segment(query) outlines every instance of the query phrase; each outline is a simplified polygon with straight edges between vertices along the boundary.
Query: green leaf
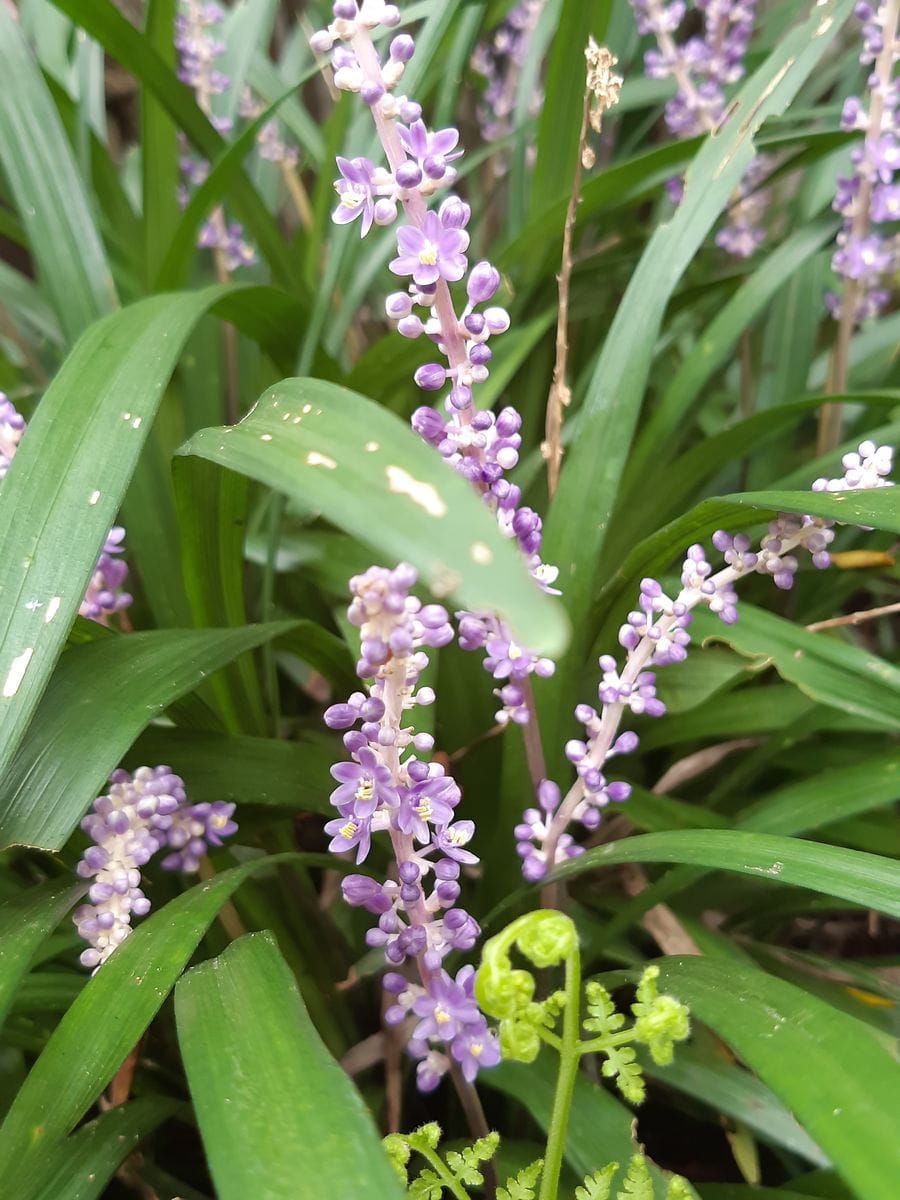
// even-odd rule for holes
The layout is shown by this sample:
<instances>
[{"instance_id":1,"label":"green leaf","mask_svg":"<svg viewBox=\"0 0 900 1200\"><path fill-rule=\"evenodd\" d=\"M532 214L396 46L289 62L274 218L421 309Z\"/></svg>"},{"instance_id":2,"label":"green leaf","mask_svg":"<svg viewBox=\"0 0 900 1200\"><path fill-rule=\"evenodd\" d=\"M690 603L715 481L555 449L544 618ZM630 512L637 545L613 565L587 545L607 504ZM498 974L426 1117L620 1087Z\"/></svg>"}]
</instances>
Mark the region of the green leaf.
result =
<instances>
[{"instance_id":1,"label":"green leaf","mask_svg":"<svg viewBox=\"0 0 900 1200\"><path fill-rule=\"evenodd\" d=\"M596 0L588 5L582 0L564 0L556 35L551 43L544 97L538 122L536 163L532 176L532 207L538 211L570 192L576 165L584 95L586 87L586 67L584 52L591 33L601 46L605 37L612 6L611 0Z\"/></svg>"},{"instance_id":2,"label":"green leaf","mask_svg":"<svg viewBox=\"0 0 900 1200\"><path fill-rule=\"evenodd\" d=\"M109 1110L48 1150L38 1161L30 1159L28 1167L17 1179L17 1200L99 1200L117 1168L135 1150L142 1139L179 1109L178 1102L164 1097L147 1096Z\"/></svg>"},{"instance_id":3,"label":"green leaf","mask_svg":"<svg viewBox=\"0 0 900 1200\"><path fill-rule=\"evenodd\" d=\"M232 630L160 631L113 636L69 649L62 659L37 714L4 777L0 798L0 846L24 844L59 850L127 749L152 718L237 656L286 630L290 623L275 623ZM110 704L111 686L116 700Z\"/></svg>"},{"instance_id":4,"label":"green leaf","mask_svg":"<svg viewBox=\"0 0 900 1200\"><path fill-rule=\"evenodd\" d=\"M836 768L816 773L780 788L741 813L739 824L745 830L787 835L803 834L838 820L890 804L900 799L900 757L894 749L883 754L861 757L850 766Z\"/></svg>"},{"instance_id":5,"label":"green leaf","mask_svg":"<svg viewBox=\"0 0 900 1200\"><path fill-rule=\"evenodd\" d=\"M179 159L175 125L151 90L144 86L141 92L141 157L144 229L145 278L148 282L154 278L167 251L179 220L178 195L179 173ZM175 64L174 25L177 0L149 0L146 11L144 35L146 45L157 53L170 70Z\"/></svg>"},{"instance_id":6,"label":"green leaf","mask_svg":"<svg viewBox=\"0 0 900 1200\"><path fill-rule=\"evenodd\" d=\"M865 719L878 729L900 729L900 670L881 658L828 634L810 632L785 619L742 602L738 624L726 628L711 613L697 613L692 627L698 640L725 641L737 651L756 660L756 667L772 664L782 678L792 683L813 700Z\"/></svg>"},{"instance_id":7,"label":"green leaf","mask_svg":"<svg viewBox=\"0 0 900 1200\"><path fill-rule=\"evenodd\" d=\"M667 454L689 427L688 417L691 407L717 369L730 359L741 334L771 302L776 293L804 262L834 236L837 227L831 220L801 228L783 241L761 262L698 338L697 344L684 359L643 428L639 439L629 455L627 478L639 488L651 463L665 446Z\"/></svg>"},{"instance_id":8,"label":"green leaf","mask_svg":"<svg viewBox=\"0 0 900 1200\"><path fill-rule=\"evenodd\" d=\"M693 1017L711 1027L784 1102L862 1200L894 1200L900 1169L900 1144L896 1138L895 1099L900 1092L900 1068L863 1024L791 985L751 968L693 957L660 961L660 985L690 1007Z\"/></svg>"},{"instance_id":9,"label":"green leaf","mask_svg":"<svg viewBox=\"0 0 900 1200\"><path fill-rule=\"evenodd\" d=\"M162 392L191 330L200 317L218 304L229 320L248 326L264 340L277 334L271 290L212 287L189 294L164 295L146 299L94 324L79 341L40 402L0 490L0 561L5 565L0 580L0 778L4 772L50 676L152 424Z\"/></svg>"},{"instance_id":10,"label":"green leaf","mask_svg":"<svg viewBox=\"0 0 900 1200\"><path fill-rule=\"evenodd\" d=\"M221 626L236 627L244 625L247 619L244 600L243 548L249 490L247 480L238 474L222 470L200 459L179 458L172 463L180 537L182 574L194 624L199 628ZM229 732L263 733L265 726L261 694L252 658L245 654L212 680L210 686Z\"/></svg>"},{"instance_id":11,"label":"green leaf","mask_svg":"<svg viewBox=\"0 0 900 1200\"><path fill-rule=\"evenodd\" d=\"M712 1109L715 1114L723 1114L745 1125L763 1140L775 1146L779 1146L817 1166L827 1166L830 1162L792 1115L758 1079L738 1065L723 1058L720 1045L706 1046L704 1054L700 1052L696 1032L691 1044L679 1047L672 1063L662 1069L646 1059L643 1063L644 1074L657 1080L662 1086L680 1091Z\"/></svg>"},{"instance_id":12,"label":"green leaf","mask_svg":"<svg viewBox=\"0 0 900 1200\"><path fill-rule=\"evenodd\" d=\"M594 581L592 565L598 560L640 409L652 355L667 304L678 282L729 199L754 154L753 138L765 118L782 113L818 64L852 10L852 0L831 0L816 6L808 21L788 34L731 101L731 116L715 136L705 140L687 173L685 197L670 220L655 230L621 300L587 390L580 436L568 454L546 526L545 558L559 566L564 601L578 636L555 676L540 691L542 731L549 745L563 745L569 705L562 700L570 694L587 650L582 639Z\"/></svg>"},{"instance_id":13,"label":"green leaf","mask_svg":"<svg viewBox=\"0 0 900 1200\"><path fill-rule=\"evenodd\" d=\"M791 838L732 830L691 830L642 835L593 848L556 871L554 878L569 878L596 868L635 862L659 862L687 864L740 873L802 887L894 916L900 916L900 864L879 856Z\"/></svg>"},{"instance_id":14,"label":"green leaf","mask_svg":"<svg viewBox=\"0 0 900 1200\"><path fill-rule=\"evenodd\" d=\"M741 530L771 518L779 512L807 514L847 523L900 532L900 496L894 487L836 493L804 491L793 492L785 491L748 492L705 499L678 518L657 530L634 547L605 585L598 599L597 608L605 614L622 597L636 596L639 580L647 575L656 576L682 559L687 549L692 543L706 539L718 529Z\"/></svg>"},{"instance_id":15,"label":"green leaf","mask_svg":"<svg viewBox=\"0 0 900 1200\"><path fill-rule=\"evenodd\" d=\"M258 131L278 109L282 101L294 93L288 92L273 103L241 132L211 167L206 179L192 194L166 246L166 252L161 264L157 262L154 289L162 291L184 286L195 254L198 229L209 213L221 199L239 173L244 160L254 148Z\"/></svg>"},{"instance_id":16,"label":"green leaf","mask_svg":"<svg viewBox=\"0 0 900 1200\"><path fill-rule=\"evenodd\" d=\"M627 1164L636 1150L632 1129L636 1114L611 1094L590 1081L582 1072L576 1079L564 1153L565 1161L583 1178L596 1168L598 1159L614 1159ZM558 1063L556 1055L545 1049L532 1064L505 1062L480 1075L479 1084L500 1092L524 1107L543 1130L549 1129ZM663 1183L665 1175L652 1164L648 1164L655 1182Z\"/></svg>"},{"instance_id":17,"label":"green leaf","mask_svg":"<svg viewBox=\"0 0 900 1200\"><path fill-rule=\"evenodd\" d=\"M4 82L4 100L0 108L0 160L25 228L40 278L68 340L73 342L90 323L116 306L116 297L105 254L75 162L49 92L16 21L5 8L0 9L0 75Z\"/></svg>"},{"instance_id":18,"label":"green leaf","mask_svg":"<svg viewBox=\"0 0 900 1200\"><path fill-rule=\"evenodd\" d=\"M14 896L0 906L0 959L4 967L0 975L0 1027L2 1025L22 978L28 969L37 950L84 891L84 885L72 883L71 879L54 879Z\"/></svg>"},{"instance_id":19,"label":"green leaf","mask_svg":"<svg viewBox=\"0 0 900 1200\"><path fill-rule=\"evenodd\" d=\"M178 81L171 69L147 43L141 32L133 27L110 3L97 4L95 0L52 0L56 8L67 14L104 47L107 53L154 95L178 128L182 130L202 156L212 162L218 159L227 146L195 101L189 89ZM229 200L278 281L296 290L300 285L300 272L294 258L287 254L277 223L244 173L240 172L232 180Z\"/></svg>"},{"instance_id":20,"label":"green leaf","mask_svg":"<svg viewBox=\"0 0 900 1200\"><path fill-rule=\"evenodd\" d=\"M360 1095L324 1046L310 1020L294 978L269 932L242 937L217 958L192 969L177 985L175 1000L179 1043L211 1173L221 1200L246 1200L247 1196L264 1194L268 1200L297 1200L299 1181L314 1179L317 1195L399 1197L403 1194Z\"/></svg>"},{"instance_id":21,"label":"green leaf","mask_svg":"<svg viewBox=\"0 0 900 1200\"><path fill-rule=\"evenodd\" d=\"M222 873L180 895L139 925L87 984L57 1026L16 1097L0 1129L0 1176L15 1195L16 1180L33 1169L33 1164L71 1131L114 1075L164 1001L221 906L250 874L281 861L303 861L303 855L282 855L262 859Z\"/></svg>"},{"instance_id":22,"label":"green leaf","mask_svg":"<svg viewBox=\"0 0 900 1200\"><path fill-rule=\"evenodd\" d=\"M131 770L142 764L164 762L189 782L191 799L199 803L225 800L237 803L284 807L291 810L330 813L329 797L334 785L328 770L335 760L335 739L326 736L301 738L291 742L267 738L233 737L221 734L165 727L149 727L125 755L124 760Z\"/></svg>"},{"instance_id":23,"label":"green leaf","mask_svg":"<svg viewBox=\"0 0 900 1200\"><path fill-rule=\"evenodd\" d=\"M513 544L501 535L493 517L471 488L398 418L364 398L328 382L309 379L286 380L267 391L247 417L232 429L201 430L180 451L202 456L276 488L372 546L393 565L404 559L412 563L435 595L474 609L501 613L525 646L552 655L565 643L565 620L560 608L532 583Z\"/></svg>"}]
</instances>

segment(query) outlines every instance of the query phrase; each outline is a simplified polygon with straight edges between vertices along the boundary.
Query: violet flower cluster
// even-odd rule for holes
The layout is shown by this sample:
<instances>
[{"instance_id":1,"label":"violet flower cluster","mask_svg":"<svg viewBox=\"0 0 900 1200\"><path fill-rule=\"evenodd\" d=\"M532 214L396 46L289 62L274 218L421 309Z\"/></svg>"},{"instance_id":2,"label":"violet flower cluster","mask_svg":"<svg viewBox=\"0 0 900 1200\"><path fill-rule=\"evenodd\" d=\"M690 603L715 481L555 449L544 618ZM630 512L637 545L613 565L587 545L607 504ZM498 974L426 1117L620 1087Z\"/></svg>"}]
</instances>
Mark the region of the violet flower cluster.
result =
<instances>
[{"instance_id":1,"label":"violet flower cluster","mask_svg":"<svg viewBox=\"0 0 900 1200\"><path fill-rule=\"evenodd\" d=\"M212 97L224 93L230 85L230 78L217 68L216 62L227 47L218 35L218 29L225 12L215 0L181 0L175 27L175 46L179 56L178 78L193 89L197 103L219 133L227 133L232 127L231 119L215 116L211 107ZM246 239L241 223L227 220L220 205L200 228L197 246L211 249L220 255L226 270L230 272L240 267L253 265L258 260L255 251ZM182 181L178 196L182 204L186 204L191 189L200 186L209 174L209 162L192 154L186 139L181 135L180 166Z\"/></svg>"},{"instance_id":2,"label":"violet flower cluster","mask_svg":"<svg viewBox=\"0 0 900 1200\"><path fill-rule=\"evenodd\" d=\"M504 19L492 33L490 39L477 45L471 59L471 67L486 80L486 85L477 109L477 116L482 136L486 142L494 142L512 133L512 120L521 73L538 20L544 7L544 0L523 0L509 11ZM535 116L540 111L543 101L543 91L539 85L533 89L529 104L529 116ZM495 172L500 173L505 165L502 159L495 156L493 160Z\"/></svg>"},{"instance_id":3,"label":"violet flower cluster","mask_svg":"<svg viewBox=\"0 0 900 1200\"><path fill-rule=\"evenodd\" d=\"M756 0L695 0L702 19L702 31L678 44L674 37L688 9L687 0L631 0L639 33L654 35L658 46L645 54L645 73L652 79L674 78L678 90L665 106L666 127L677 138L687 138L713 131L724 117L726 106L725 88L739 81L745 73L744 60L754 24ZM767 201L759 186L770 170L765 158L757 157L750 165L733 200L725 227L716 235L716 244L734 257L749 258L765 236L760 227ZM682 198L682 180L673 178L666 187L675 204Z\"/></svg>"},{"instance_id":4,"label":"violet flower cluster","mask_svg":"<svg viewBox=\"0 0 900 1200\"><path fill-rule=\"evenodd\" d=\"M541 518L521 502L521 490L505 477L518 461L520 416L510 407L496 415L474 408L476 388L488 378L492 356L491 339L509 329L509 314L493 302L500 285L499 271L487 261L468 263L470 207L452 193L432 208L431 199L454 183L461 151L456 128L433 131L423 122L421 106L405 95L396 94L416 45L406 33L392 37L384 63L372 42L371 31L380 25L393 30L402 20L397 6L378 0L334 0L332 24L312 35L311 44L318 54L330 52L336 87L358 94L369 107L388 164L382 167L363 157L337 159L340 178L334 183L340 201L332 217L338 225L358 221L363 237L374 225L391 226L403 211L404 221L396 228L397 252L389 267L407 286L387 296L386 309L402 337L428 339L440 360L423 363L415 373L415 382L426 392L444 392L444 415L429 407L418 408L412 419L413 428L479 491L494 512L503 533L517 540L537 584L549 591L558 572L540 560ZM485 651L485 667L498 682L499 721L527 722L529 675L551 675L555 664L515 643L508 628L491 613L459 613L462 648ZM460 306L458 310L450 284L459 284Z\"/></svg>"},{"instance_id":5,"label":"violet flower cluster","mask_svg":"<svg viewBox=\"0 0 900 1200\"><path fill-rule=\"evenodd\" d=\"M129 569L123 558L125 529L115 525L109 532L96 564L79 609L80 615L101 624L107 624L110 617L131 606L133 597L124 589ZM26 421L5 394L0 391L0 482L6 475L11 461L26 430Z\"/></svg>"},{"instance_id":6,"label":"violet flower cluster","mask_svg":"<svg viewBox=\"0 0 900 1200\"><path fill-rule=\"evenodd\" d=\"M445 608L434 604L424 605L409 592L417 580L415 569L405 563L392 570L374 566L351 580L350 620L360 631L361 655L356 672L368 685L324 713L327 726L344 731L343 742L351 758L331 768L338 785L330 798L339 815L325 826L333 853L355 851L357 864L367 859L374 833L385 833L390 841L397 874L380 882L367 875L349 874L341 883L345 901L378 917L367 937L368 945L382 948L389 968L383 985L393 999L384 1019L398 1025L410 1015L416 1019L408 1049L418 1062L417 1079L420 1090L432 1091L454 1061L471 1083L480 1068L497 1064L500 1050L473 998L474 969L465 966L453 977L441 966L448 953L472 949L481 931L475 921L459 904L461 867L479 861L467 848L475 830L473 821L454 819L461 791L439 763L421 758L433 748L432 735L415 732L412 715L417 706L433 704L434 692L419 682L429 660L424 648L437 648L450 643L454 635ZM420 982L412 982L398 968L415 963Z\"/></svg>"},{"instance_id":7,"label":"violet flower cluster","mask_svg":"<svg viewBox=\"0 0 900 1200\"><path fill-rule=\"evenodd\" d=\"M900 55L900 4L895 0L879 4L862 1L854 9L863 29L863 46L859 57L862 64L871 68L865 99L852 96L845 101L841 118L842 131L863 131L864 139L852 152L853 176L839 178L833 208L844 218L831 266L838 276L852 284L842 295L826 294L826 305L833 316L839 319L845 302L852 308L848 314L854 325L881 313L890 301L889 279L900 269L900 240L895 227L900 218L900 183L895 181L900 165L900 81L893 77L893 67Z\"/></svg>"},{"instance_id":8,"label":"violet flower cluster","mask_svg":"<svg viewBox=\"0 0 900 1200\"><path fill-rule=\"evenodd\" d=\"M222 802L189 805L183 780L166 766L140 767L132 774L120 769L111 774L109 791L95 800L92 811L80 823L92 842L76 868L79 877L92 880L87 901L72 914L80 936L90 944L80 957L83 966L97 969L130 934L132 916L144 916L152 905L141 889L141 870L158 851L167 848L171 851L162 861L162 868L194 873L210 846L218 846L238 828L231 818L235 805Z\"/></svg>"},{"instance_id":9,"label":"violet flower cluster","mask_svg":"<svg viewBox=\"0 0 900 1200\"><path fill-rule=\"evenodd\" d=\"M611 654L598 659L602 676L598 689L598 707L580 703L574 713L584 728L584 738L569 741L565 752L578 777L563 800L554 782L545 779L538 788L538 807L526 810L515 832L524 878L533 882L542 879L551 868L584 851L566 830L574 819L590 832L600 824L603 807L626 800L631 790L627 783L608 779L607 764L614 756L631 752L639 745L636 733L619 729L627 715L664 716L665 706L657 695L655 669L687 658L692 610L704 604L727 625L738 621L736 582L752 572L768 576L779 589L790 590L799 564L796 551L808 552L816 569L828 568L834 522L819 517L779 514L755 550L746 535L716 531L711 540L725 564L715 571L702 544L691 545L683 562L679 592L669 597L660 582L649 577L641 581L638 603L619 631L619 643L626 655L622 667ZM835 479L817 479L812 485L812 491L838 491L891 486L892 448L867 441L843 458L844 475Z\"/></svg>"}]
</instances>

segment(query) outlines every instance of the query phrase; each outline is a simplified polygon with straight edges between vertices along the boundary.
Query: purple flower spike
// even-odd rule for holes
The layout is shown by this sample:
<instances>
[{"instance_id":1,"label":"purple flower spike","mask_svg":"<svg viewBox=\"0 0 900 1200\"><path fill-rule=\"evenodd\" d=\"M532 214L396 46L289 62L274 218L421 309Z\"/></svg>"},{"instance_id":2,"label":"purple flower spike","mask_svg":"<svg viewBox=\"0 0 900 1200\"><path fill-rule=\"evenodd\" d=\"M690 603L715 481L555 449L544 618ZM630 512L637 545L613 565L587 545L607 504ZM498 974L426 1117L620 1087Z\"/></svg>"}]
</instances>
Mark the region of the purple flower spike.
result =
<instances>
[{"instance_id":1,"label":"purple flower spike","mask_svg":"<svg viewBox=\"0 0 900 1200\"><path fill-rule=\"evenodd\" d=\"M833 538L833 522L810 516L781 514L771 523L757 551L751 551L751 541L746 535L715 531L711 541L726 563L715 571L702 544L688 548L682 567L680 591L671 599L656 579L641 579L638 603L620 630L619 643L626 652L622 667L611 654L598 659L602 676L598 689L599 711L586 703L578 705L574 714L584 727L584 739L571 739L564 749L578 777L561 802L559 788L544 779L537 788L538 808L527 808L513 831L524 877L531 884L544 879L549 871L582 851L566 830L574 819L590 832L599 826L605 805L627 801L631 788L627 782L607 779L608 760L635 751L639 741L632 731L618 732L625 712L644 718L662 717L666 708L656 695L656 673L645 668L683 660L691 640L687 628L694 608L704 604L727 625L738 620L736 582L752 572L769 576L778 588L789 589L800 564L794 551L808 552L814 568L823 569L830 563L828 548ZM889 478L893 456L890 448L865 440L856 451L843 456L843 477L816 479L811 490L840 492L852 489L893 486Z\"/></svg>"},{"instance_id":2,"label":"purple flower spike","mask_svg":"<svg viewBox=\"0 0 900 1200\"><path fill-rule=\"evenodd\" d=\"M93 841L75 870L80 878L93 880L86 903L72 914L80 936L91 944L81 955L81 964L96 970L131 933L131 917L145 915L151 906L141 889L141 869L159 850L168 847L177 851L163 861L163 867L195 872L208 845L220 845L223 838L235 832L238 827L231 818L235 805L222 802L188 805L183 780L166 766L138 768L133 775L120 769L113 772L108 793L97 798L80 826Z\"/></svg>"}]
</instances>

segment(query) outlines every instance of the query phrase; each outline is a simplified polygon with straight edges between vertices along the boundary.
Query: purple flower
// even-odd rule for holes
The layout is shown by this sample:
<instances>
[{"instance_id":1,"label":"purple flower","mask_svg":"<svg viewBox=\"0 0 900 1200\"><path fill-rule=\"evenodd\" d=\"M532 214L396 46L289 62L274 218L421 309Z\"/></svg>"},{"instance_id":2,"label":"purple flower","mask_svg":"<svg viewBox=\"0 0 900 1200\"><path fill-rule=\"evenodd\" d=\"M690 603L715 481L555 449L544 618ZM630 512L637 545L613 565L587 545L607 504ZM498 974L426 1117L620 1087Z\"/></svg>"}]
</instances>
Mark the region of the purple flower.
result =
<instances>
[{"instance_id":1,"label":"purple flower","mask_svg":"<svg viewBox=\"0 0 900 1200\"><path fill-rule=\"evenodd\" d=\"M356 752L356 762L342 762L331 767L331 774L341 785L331 793L330 801L343 812L346 806L357 818L370 818L381 804L393 809L399 802L398 790L393 786L389 769L378 761L372 749L365 747Z\"/></svg>"},{"instance_id":2,"label":"purple flower","mask_svg":"<svg viewBox=\"0 0 900 1200\"><path fill-rule=\"evenodd\" d=\"M460 1066L466 1080L470 1083L474 1082L479 1070L497 1065L500 1061L500 1049L496 1036L488 1030L486 1023L483 1018L480 1023L466 1026L453 1040L450 1048L452 1057Z\"/></svg>"},{"instance_id":3,"label":"purple flower","mask_svg":"<svg viewBox=\"0 0 900 1200\"><path fill-rule=\"evenodd\" d=\"M470 842L475 830L474 822L470 820L462 820L435 830L433 842L438 851L454 861L468 865L474 865L479 861L478 857L464 848Z\"/></svg>"},{"instance_id":4,"label":"purple flower","mask_svg":"<svg viewBox=\"0 0 900 1200\"><path fill-rule=\"evenodd\" d=\"M339 156L336 161L342 177L333 184L340 199L339 205L332 215L332 219L338 224L347 224L361 216L361 236L365 236L369 231L374 221L374 190L372 181L374 166L367 158L359 157L349 160Z\"/></svg>"},{"instance_id":5,"label":"purple flower","mask_svg":"<svg viewBox=\"0 0 900 1200\"><path fill-rule=\"evenodd\" d=\"M468 244L468 236L461 230L444 228L435 212L429 211L425 216L421 230L413 225L400 226L397 231L398 256L389 263L391 271L400 276L410 275L418 286L434 285L440 278L452 282L462 278L468 268L465 254Z\"/></svg>"},{"instance_id":6,"label":"purple flower","mask_svg":"<svg viewBox=\"0 0 900 1200\"><path fill-rule=\"evenodd\" d=\"M470 990L441 970L429 982L427 992L414 1001L411 1011L421 1020L412 1033L414 1038L425 1041L433 1038L449 1042L459 1034L464 1027L483 1020ZM466 980L472 972L469 967Z\"/></svg>"},{"instance_id":7,"label":"purple flower","mask_svg":"<svg viewBox=\"0 0 900 1200\"><path fill-rule=\"evenodd\" d=\"M326 823L323 830L332 837L328 848L330 852L337 854L346 852L357 847L356 863L361 864L368 855L371 845L372 817L360 817L353 812L353 805L340 806L341 816Z\"/></svg>"},{"instance_id":8,"label":"purple flower","mask_svg":"<svg viewBox=\"0 0 900 1200\"><path fill-rule=\"evenodd\" d=\"M445 826L451 821L455 806L459 803L460 793L456 782L445 775L428 779L412 788L406 789L402 795L395 822L402 833L411 834L422 844L427 844L431 839L430 825Z\"/></svg>"}]
</instances>

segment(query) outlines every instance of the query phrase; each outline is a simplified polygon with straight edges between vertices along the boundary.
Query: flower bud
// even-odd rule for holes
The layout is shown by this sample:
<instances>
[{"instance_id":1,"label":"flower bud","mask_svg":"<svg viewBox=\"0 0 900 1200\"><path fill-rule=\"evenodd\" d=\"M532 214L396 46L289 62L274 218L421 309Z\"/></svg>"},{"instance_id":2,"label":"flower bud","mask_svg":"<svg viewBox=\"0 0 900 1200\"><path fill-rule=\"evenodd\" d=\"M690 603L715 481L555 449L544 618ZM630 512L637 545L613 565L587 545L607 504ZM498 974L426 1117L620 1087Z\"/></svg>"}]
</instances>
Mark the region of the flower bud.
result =
<instances>
[{"instance_id":1,"label":"flower bud","mask_svg":"<svg viewBox=\"0 0 900 1200\"><path fill-rule=\"evenodd\" d=\"M488 261L481 261L475 265L470 273L467 283L467 292L470 303L475 304L484 303L491 299L498 289L500 281L499 272Z\"/></svg>"}]
</instances>

